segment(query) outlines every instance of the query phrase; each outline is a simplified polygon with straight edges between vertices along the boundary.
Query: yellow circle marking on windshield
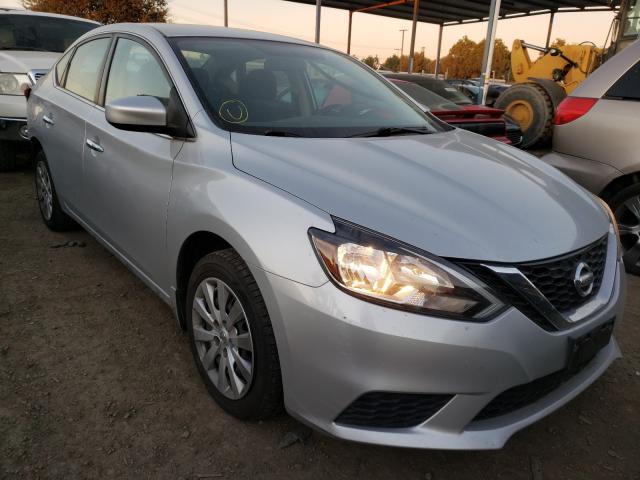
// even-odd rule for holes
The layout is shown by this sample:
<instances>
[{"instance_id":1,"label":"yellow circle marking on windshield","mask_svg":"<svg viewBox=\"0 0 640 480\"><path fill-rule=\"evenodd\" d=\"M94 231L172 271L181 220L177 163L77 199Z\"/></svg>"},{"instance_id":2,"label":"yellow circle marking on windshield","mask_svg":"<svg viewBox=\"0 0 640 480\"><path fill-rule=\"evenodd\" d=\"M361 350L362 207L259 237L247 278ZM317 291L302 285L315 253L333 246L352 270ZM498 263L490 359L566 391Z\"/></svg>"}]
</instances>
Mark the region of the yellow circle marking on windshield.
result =
<instances>
[{"instance_id":1,"label":"yellow circle marking on windshield","mask_svg":"<svg viewBox=\"0 0 640 480\"><path fill-rule=\"evenodd\" d=\"M248 112L247 108L244 103L238 100L229 100L222 103L219 109L219 114L222 119L229 123L245 123L248 119Z\"/></svg>"}]
</instances>

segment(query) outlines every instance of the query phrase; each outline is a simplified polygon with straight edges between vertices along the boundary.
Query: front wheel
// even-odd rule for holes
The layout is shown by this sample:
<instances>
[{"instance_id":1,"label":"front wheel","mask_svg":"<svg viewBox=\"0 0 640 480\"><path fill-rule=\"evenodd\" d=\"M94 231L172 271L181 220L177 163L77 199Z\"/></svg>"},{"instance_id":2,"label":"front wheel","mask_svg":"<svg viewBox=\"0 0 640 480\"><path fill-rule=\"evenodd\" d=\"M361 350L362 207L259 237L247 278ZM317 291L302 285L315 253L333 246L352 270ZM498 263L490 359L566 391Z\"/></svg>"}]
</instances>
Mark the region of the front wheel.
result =
<instances>
[{"instance_id":1,"label":"front wheel","mask_svg":"<svg viewBox=\"0 0 640 480\"><path fill-rule=\"evenodd\" d=\"M636 184L625 188L614 195L608 202L618 222L623 250L623 259L627 272L640 276L640 184Z\"/></svg>"},{"instance_id":2,"label":"front wheel","mask_svg":"<svg viewBox=\"0 0 640 480\"><path fill-rule=\"evenodd\" d=\"M253 277L245 263L232 248L205 255L197 264L189 280L186 305L190 306L186 316L192 352L199 372L209 392L223 409L237 418L248 420L259 420L271 417L282 411L282 387L279 360L273 331L263 298Z\"/></svg>"}]
</instances>

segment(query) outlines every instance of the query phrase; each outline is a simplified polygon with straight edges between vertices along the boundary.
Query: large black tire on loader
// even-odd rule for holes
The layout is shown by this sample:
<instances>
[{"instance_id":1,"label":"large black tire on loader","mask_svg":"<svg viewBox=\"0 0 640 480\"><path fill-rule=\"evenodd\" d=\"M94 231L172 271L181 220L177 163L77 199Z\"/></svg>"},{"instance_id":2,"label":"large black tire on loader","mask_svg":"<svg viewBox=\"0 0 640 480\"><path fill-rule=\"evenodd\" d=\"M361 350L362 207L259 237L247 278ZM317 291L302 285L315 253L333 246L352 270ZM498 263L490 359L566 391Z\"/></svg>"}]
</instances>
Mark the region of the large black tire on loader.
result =
<instances>
[{"instance_id":1,"label":"large black tire on loader","mask_svg":"<svg viewBox=\"0 0 640 480\"><path fill-rule=\"evenodd\" d=\"M494 107L502 110L520 125L523 133L523 141L520 148L543 147L549 144L552 136L555 111L554 103L548 92L540 84L530 82L513 85L503 92L502 92L495 102Z\"/></svg>"}]
</instances>

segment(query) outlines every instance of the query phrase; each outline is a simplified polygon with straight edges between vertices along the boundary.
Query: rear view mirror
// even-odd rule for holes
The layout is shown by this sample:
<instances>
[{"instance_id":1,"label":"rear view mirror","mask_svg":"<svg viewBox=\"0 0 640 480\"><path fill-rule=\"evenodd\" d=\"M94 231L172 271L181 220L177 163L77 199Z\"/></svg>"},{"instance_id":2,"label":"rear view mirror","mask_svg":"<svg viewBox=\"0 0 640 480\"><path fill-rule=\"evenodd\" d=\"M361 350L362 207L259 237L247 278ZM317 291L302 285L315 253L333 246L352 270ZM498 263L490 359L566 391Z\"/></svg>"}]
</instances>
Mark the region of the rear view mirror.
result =
<instances>
[{"instance_id":1,"label":"rear view mirror","mask_svg":"<svg viewBox=\"0 0 640 480\"><path fill-rule=\"evenodd\" d=\"M115 127L123 130L158 133L168 133L167 122L167 110L161 101L155 97L149 96L135 96L133 97L127 97L111 101L105 106L106 114L106 120Z\"/></svg>"}]
</instances>

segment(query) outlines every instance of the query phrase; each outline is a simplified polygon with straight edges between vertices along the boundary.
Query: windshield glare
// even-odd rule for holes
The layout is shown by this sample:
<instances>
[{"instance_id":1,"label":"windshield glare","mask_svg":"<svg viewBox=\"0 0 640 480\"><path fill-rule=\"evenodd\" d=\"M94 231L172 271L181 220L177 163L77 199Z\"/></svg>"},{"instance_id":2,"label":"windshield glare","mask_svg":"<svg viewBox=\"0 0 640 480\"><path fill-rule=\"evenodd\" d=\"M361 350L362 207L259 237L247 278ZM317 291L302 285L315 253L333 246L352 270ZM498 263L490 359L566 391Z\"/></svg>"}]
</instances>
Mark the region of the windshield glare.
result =
<instances>
[{"instance_id":1,"label":"windshield glare","mask_svg":"<svg viewBox=\"0 0 640 480\"><path fill-rule=\"evenodd\" d=\"M223 38L199 37L195 38L172 38L171 42L214 121L224 129L253 134L316 137L347 137L386 128L417 128L429 133L445 130L441 123L429 116L363 65L348 57L323 48L271 41Z\"/></svg>"},{"instance_id":2,"label":"windshield glare","mask_svg":"<svg viewBox=\"0 0 640 480\"><path fill-rule=\"evenodd\" d=\"M48 51L62 53L79 37L85 33L99 26L92 23L48 16L15 14L0 15L0 50Z\"/></svg>"},{"instance_id":3,"label":"windshield glare","mask_svg":"<svg viewBox=\"0 0 640 480\"><path fill-rule=\"evenodd\" d=\"M448 110L453 111L463 109L460 106L414 83L401 81L397 82L394 82L397 86L419 103L429 108L433 111L439 111Z\"/></svg>"}]
</instances>

